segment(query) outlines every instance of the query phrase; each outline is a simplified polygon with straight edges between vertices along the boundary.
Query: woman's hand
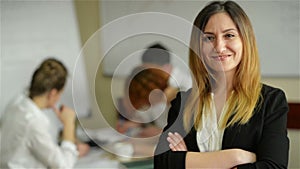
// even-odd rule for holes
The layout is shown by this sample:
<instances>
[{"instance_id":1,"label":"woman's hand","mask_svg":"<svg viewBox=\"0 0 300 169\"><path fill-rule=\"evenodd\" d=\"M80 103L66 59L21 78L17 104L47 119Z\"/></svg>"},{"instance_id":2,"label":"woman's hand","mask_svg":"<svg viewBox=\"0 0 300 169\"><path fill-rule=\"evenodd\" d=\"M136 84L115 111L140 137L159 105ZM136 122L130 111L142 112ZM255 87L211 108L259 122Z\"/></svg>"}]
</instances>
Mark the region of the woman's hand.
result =
<instances>
[{"instance_id":1,"label":"woman's hand","mask_svg":"<svg viewBox=\"0 0 300 169\"><path fill-rule=\"evenodd\" d=\"M238 153L237 151L237 157L239 162L243 164L246 163L252 163L256 162L256 154L245 150L239 149L237 149Z\"/></svg>"},{"instance_id":2,"label":"woman's hand","mask_svg":"<svg viewBox=\"0 0 300 169\"><path fill-rule=\"evenodd\" d=\"M90 146L89 145L85 143L77 142L76 144L78 152L79 152L79 157L82 157L86 155L90 150Z\"/></svg>"},{"instance_id":3,"label":"woman's hand","mask_svg":"<svg viewBox=\"0 0 300 169\"><path fill-rule=\"evenodd\" d=\"M72 124L75 123L76 115L76 113L69 107L63 105L59 108L61 109L58 109L54 107L53 108L53 109L57 116L64 125L68 124Z\"/></svg>"},{"instance_id":4,"label":"woman's hand","mask_svg":"<svg viewBox=\"0 0 300 169\"><path fill-rule=\"evenodd\" d=\"M53 107L53 109L57 116L63 124L64 126L62 133L62 139L65 140L75 143L75 125L76 113L70 108L66 106L61 106L60 109Z\"/></svg>"},{"instance_id":5,"label":"woman's hand","mask_svg":"<svg viewBox=\"0 0 300 169\"><path fill-rule=\"evenodd\" d=\"M159 135L162 131L162 129L156 126L152 125L149 125L151 126L147 126L146 128L143 128L139 134L139 137L145 138L152 137Z\"/></svg>"},{"instance_id":6,"label":"woman's hand","mask_svg":"<svg viewBox=\"0 0 300 169\"><path fill-rule=\"evenodd\" d=\"M132 128L138 128L142 125L139 123L138 123L131 121L123 120L119 120L117 121L116 130L119 132L123 134L127 132Z\"/></svg>"},{"instance_id":7,"label":"woman's hand","mask_svg":"<svg viewBox=\"0 0 300 169\"><path fill-rule=\"evenodd\" d=\"M170 143L169 146L172 151L187 151L187 148L185 143L181 135L176 132L174 134L170 132L168 134L167 141Z\"/></svg>"},{"instance_id":8,"label":"woman's hand","mask_svg":"<svg viewBox=\"0 0 300 169\"><path fill-rule=\"evenodd\" d=\"M235 166L248 163L252 163L256 162L256 155L253 153L245 150L239 149L226 149L228 150L224 150L212 152L208 152L202 153L196 152L188 153L187 156L187 168L204 167L204 168L209 167L218 168L222 166L227 166L224 168L231 168L236 169L237 167ZM170 143L169 146L172 151L187 151L187 148L185 143L181 135L176 132L174 133L169 132L168 134L167 141ZM219 159L220 163L218 164L214 163L216 159ZM201 159L200 161L198 160Z\"/></svg>"}]
</instances>

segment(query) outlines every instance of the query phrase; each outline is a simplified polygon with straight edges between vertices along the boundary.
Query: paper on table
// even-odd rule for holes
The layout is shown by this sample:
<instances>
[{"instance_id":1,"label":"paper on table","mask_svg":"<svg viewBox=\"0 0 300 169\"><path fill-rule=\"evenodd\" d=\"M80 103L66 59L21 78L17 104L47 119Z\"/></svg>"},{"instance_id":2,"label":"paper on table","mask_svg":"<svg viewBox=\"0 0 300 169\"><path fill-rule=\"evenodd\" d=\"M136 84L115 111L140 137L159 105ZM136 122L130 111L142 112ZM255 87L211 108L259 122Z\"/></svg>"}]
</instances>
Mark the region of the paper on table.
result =
<instances>
[{"instance_id":1,"label":"paper on table","mask_svg":"<svg viewBox=\"0 0 300 169\"><path fill-rule=\"evenodd\" d=\"M128 137L122 134L121 134L114 129L112 128L103 128L101 129L87 129L85 130L87 134L91 139L96 140L102 142L106 144L107 143L113 143L121 141L127 139Z\"/></svg>"}]
</instances>

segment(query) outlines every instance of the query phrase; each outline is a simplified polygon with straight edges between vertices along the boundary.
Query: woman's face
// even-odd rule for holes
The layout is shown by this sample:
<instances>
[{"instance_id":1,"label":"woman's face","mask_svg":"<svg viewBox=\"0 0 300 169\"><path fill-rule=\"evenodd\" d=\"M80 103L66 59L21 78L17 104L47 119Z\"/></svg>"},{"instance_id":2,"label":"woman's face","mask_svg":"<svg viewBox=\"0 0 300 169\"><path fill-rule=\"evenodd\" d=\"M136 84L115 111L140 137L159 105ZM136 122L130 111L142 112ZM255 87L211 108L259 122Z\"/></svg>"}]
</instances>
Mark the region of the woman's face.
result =
<instances>
[{"instance_id":1,"label":"woman's face","mask_svg":"<svg viewBox=\"0 0 300 169\"><path fill-rule=\"evenodd\" d=\"M238 30L236 26L230 17L227 13L218 13L211 16L205 28L203 33L205 33L201 36L203 43L202 48L204 59L206 66L210 68L214 72L218 73L223 72L227 73L228 72L234 72L237 66L241 60L243 47L241 39Z\"/></svg>"}]
</instances>

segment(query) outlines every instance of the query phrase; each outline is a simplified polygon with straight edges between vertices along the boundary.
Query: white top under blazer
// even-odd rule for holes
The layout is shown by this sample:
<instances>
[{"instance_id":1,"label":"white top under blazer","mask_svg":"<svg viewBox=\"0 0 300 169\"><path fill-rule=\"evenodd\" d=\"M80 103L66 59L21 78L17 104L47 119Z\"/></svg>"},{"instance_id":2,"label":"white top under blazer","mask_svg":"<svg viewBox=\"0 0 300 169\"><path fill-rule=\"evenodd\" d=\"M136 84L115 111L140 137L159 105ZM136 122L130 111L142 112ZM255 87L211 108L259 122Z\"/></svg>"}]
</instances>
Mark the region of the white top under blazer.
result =
<instances>
[{"instance_id":1,"label":"white top under blazer","mask_svg":"<svg viewBox=\"0 0 300 169\"><path fill-rule=\"evenodd\" d=\"M224 129L221 129L219 126L223 119L224 113L227 110L226 103L220 115L219 120L217 118L217 114L214 101L214 95L215 94L211 93L212 101L210 109L207 109L205 106L203 109L202 119L202 123L201 128L197 131L196 138L198 147L201 153L202 152L209 152L221 150L224 131Z\"/></svg>"}]
</instances>

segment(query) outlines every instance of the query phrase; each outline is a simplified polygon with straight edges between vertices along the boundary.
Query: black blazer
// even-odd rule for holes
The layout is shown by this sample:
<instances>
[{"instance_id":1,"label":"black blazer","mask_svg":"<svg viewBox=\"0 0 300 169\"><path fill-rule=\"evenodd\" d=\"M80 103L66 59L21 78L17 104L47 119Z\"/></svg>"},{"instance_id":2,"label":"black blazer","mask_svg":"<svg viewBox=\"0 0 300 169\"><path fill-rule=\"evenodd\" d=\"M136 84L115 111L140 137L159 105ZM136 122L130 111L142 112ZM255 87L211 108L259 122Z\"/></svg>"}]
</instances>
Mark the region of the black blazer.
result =
<instances>
[{"instance_id":1,"label":"black blazer","mask_svg":"<svg viewBox=\"0 0 300 169\"><path fill-rule=\"evenodd\" d=\"M265 85L263 85L261 93L263 100L259 108L255 108L255 113L248 123L244 125L240 125L236 124L225 129L222 144L222 149L238 148L253 152L257 155L257 162L250 164L245 164L238 166L239 169L270 168L287 168L288 162L289 140L287 136L287 127L286 129L288 106L284 92L282 90ZM154 169L181 169L185 168L185 161L186 151L180 151L172 152L169 148L169 144L166 139L168 132L177 132L184 136L184 140L189 151L199 152L196 140L196 131L193 126L189 133L186 133L183 128L183 111L186 100L191 91L179 93L176 98L172 102L172 106L170 109L168 117L168 123L160 137L159 142L155 151L154 164Z\"/></svg>"}]
</instances>

